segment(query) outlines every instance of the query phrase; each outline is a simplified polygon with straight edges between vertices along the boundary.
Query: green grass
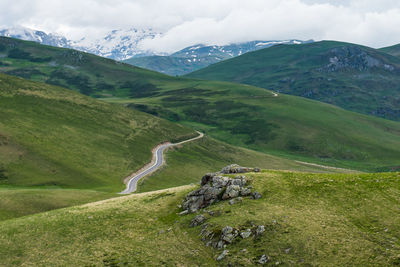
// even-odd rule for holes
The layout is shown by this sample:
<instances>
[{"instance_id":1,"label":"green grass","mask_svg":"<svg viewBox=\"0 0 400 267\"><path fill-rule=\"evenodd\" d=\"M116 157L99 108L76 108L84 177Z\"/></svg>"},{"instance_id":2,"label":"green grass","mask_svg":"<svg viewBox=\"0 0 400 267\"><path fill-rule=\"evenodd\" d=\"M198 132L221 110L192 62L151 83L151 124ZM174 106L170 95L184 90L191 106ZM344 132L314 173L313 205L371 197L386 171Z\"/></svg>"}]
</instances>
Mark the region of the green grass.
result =
<instances>
[{"instance_id":1,"label":"green grass","mask_svg":"<svg viewBox=\"0 0 400 267\"><path fill-rule=\"evenodd\" d=\"M115 197L115 194L89 190L69 189L53 188L41 189L37 188L33 189L29 188L0 187L0 221L47 211L96 201L108 198Z\"/></svg>"},{"instance_id":2,"label":"green grass","mask_svg":"<svg viewBox=\"0 0 400 267\"><path fill-rule=\"evenodd\" d=\"M228 81L248 84L288 94L305 97L332 104L354 111L398 121L400 117L399 100L400 102L399 83L400 59L386 53L396 49L396 47L378 50L353 44L333 41L323 41L308 44L296 45L280 45L245 54L241 56L215 64L187 75L187 77L214 80ZM336 70L328 67L335 58L347 66ZM367 64L368 61L380 62L378 67L372 67ZM384 65L394 67L390 72Z\"/></svg>"},{"instance_id":3,"label":"green grass","mask_svg":"<svg viewBox=\"0 0 400 267\"><path fill-rule=\"evenodd\" d=\"M165 141L177 142L198 134L186 127L119 105L104 103L68 90L57 87L0 74L0 200L0 220L7 219L44 211L93 201L108 197L124 189L123 179L131 173L141 168L150 161L152 148ZM321 171L321 168L309 167L287 160L233 147L211 139L206 139L186 144L167 154L168 165L147 181L140 190L151 190L192 183L191 175L234 162L249 164L256 163L262 167Z\"/></svg>"},{"instance_id":4,"label":"green grass","mask_svg":"<svg viewBox=\"0 0 400 267\"><path fill-rule=\"evenodd\" d=\"M209 228L217 231L227 225L238 228L247 227L250 223L265 225L266 231L259 239L239 239L227 247L229 254L223 261L217 263L214 259L222 252L205 246L200 237L201 226L190 228L188 223L196 215L179 216L177 205L181 203L183 196L195 187L183 187L156 192L133 195L80 206L67 208L0 222L0 264L7 266L13 265L56 266L119 265L138 266L142 265L161 266L225 266L229 263L235 265L254 266L262 254L267 254L271 259L271 264L315 266L386 266L398 264L400 248L398 242L400 236L398 203L400 199L399 173L355 174L317 174L271 171L264 171L259 174L248 174L255 189L264 195L260 200L244 199L243 203L230 206L227 202L219 202L207 209L221 212L220 216L208 217ZM248 252L241 252L245 247Z\"/></svg>"},{"instance_id":5,"label":"green grass","mask_svg":"<svg viewBox=\"0 0 400 267\"><path fill-rule=\"evenodd\" d=\"M55 48L8 38L0 38L0 42L5 48L5 57L0 60L11 64L0 68L0 71L50 83L57 83L64 86L107 101L128 105L133 108L200 130L221 141L259 151L298 160L315 162L324 164L370 171L396 169L400 164L400 124L342 110L333 106L302 98L280 94L275 98L270 91L260 88L233 83L205 81L171 77L73 50ZM314 43L321 53L329 47L335 47L338 43ZM309 46L282 46L265 49L267 51L274 49L305 49ZM11 50L16 48L21 50L16 58L14 54L9 55ZM351 103L368 107L364 102L353 99ZM305 61L300 64L313 64L320 61L315 57L312 62ZM377 54L383 61L389 56ZM294 57L289 53L284 53L286 58Z\"/></svg>"},{"instance_id":6,"label":"green grass","mask_svg":"<svg viewBox=\"0 0 400 267\"><path fill-rule=\"evenodd\" d=\"M312 161L329 165L373 171L379 168L389 169L399 167L400 127L399 123L347 111L337 107L312 100L281 94L277 98L268 90L255 87L231 83L203 81L183 80L179 83L170 83L155 97L149 97L132 99L120 98L104 99L108 101L123 104L176 121L204 132L215 138L229 143L233 145L245 147L262 152L304 161Z\"/></svg>"},{"instance_id":7,"label":"green grass","mask_svg":"<svg viewBox=\"0 0 400 267\"><path fill-rule=\"evenodd\" d=\"M0 79L0 160L3 170L3 176L0 180L2 184L17 186L59 186L65 188L75 188L97 190L112 192L118 192L124 188L122 179L151 160L151 149L158 144L167 141L197 135L192 130L150 115L116 105L104 103L65 89L39 83L32 82L1 74Z\"/></svg>"},{"instance_id":8,"label":"green grass","mask_svg":"<svg viewBox=\"0 0 400 267\"><path fill-rule=\"evenodd\" d=\"M221 169L226 166L234 163L246 166L257 166L265 169L286 170L323 173L326 172L353 172L350 170L339 170L307 165L283 158L242 148L235 147L208 137L204 138L191 143L187 143L182 146L170 149L166 154L166 164L162 169L151 176L142 180L139 184L138 192L144 192L169 188L194 183L198 184L198 175Z\"/></svg>"}]
</instances>

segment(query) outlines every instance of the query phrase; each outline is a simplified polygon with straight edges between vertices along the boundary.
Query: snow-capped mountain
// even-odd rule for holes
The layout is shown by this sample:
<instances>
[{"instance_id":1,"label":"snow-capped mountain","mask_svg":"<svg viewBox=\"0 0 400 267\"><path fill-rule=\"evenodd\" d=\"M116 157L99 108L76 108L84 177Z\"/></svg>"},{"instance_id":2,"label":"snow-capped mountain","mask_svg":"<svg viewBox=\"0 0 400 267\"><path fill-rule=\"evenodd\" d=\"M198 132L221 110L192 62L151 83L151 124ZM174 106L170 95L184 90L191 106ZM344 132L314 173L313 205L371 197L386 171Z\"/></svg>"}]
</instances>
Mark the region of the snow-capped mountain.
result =
<instances>
[{"instance_id":1,"label":"snow-capped mountain","mask_svg":"<svg viewBox=\"0 0 400 267\"><path fill-rule=\"evenodd\" d=\"M203 45L201 44L187 47L168 56L158 56L134 57L125 61L126 63L160 72L171 75L183 75L208 66L217 62L238 56L239 56L245 53L281 44L293 45L314 42L311 40L307 41L295 40L274 40L272 41L253 41L226 45L222 46L212 45Z\"/></svg>"},{"instance_id":2,"label":"snow-capped mountain","mask_svg":"<svg viewBox=\"0 0 400 267\"><path fill-rule=\"evenodd\" d=\"M172 54L173 57L186 58L192 61L197 61L203 58L214 57L218 61L242 55L242 54L280 44L301 44L309 42L312 42L312 40L307 41L295 40L274 40L270 41L253 41L240 43L236 43L222 46L212 45L202 45L202 44L191 46Z\"/></svg>"},{"instance_id":3,"label":"snow-capped mountain","mask_svg":"<svg viewBox=\"0 0 400 267\"><path fill-rule=\"evenodd\" d=\"M103 38L92 41L84 39L74 43L73 47L80 50L91 53L101 56L118 60L124 60L135 56L142 55L153 55L155 54L151 51L144 49L140 46L140 42L146 39L152 39L161 34L156 32L151 29L144 29L140 30L132 28L133 29L121 30L114 30L110 32Z\"/></svg>"},{"instance_id":4,"label":"snow-capped mountain","mask_svg":"<svg viewBox=\"0 0 400 267\"><path fill-rule=\"evenodd\" d=\"M0 32L0 36L10 37L30 41L34 41L42 44L54 46L58 47L71 48L73 42L64 37L60 35L50 33L50 35L42 31L29 29L24 27L11 27L13 28L1 29Z\"/></svg>"},{"instance_id":5,"label":"snow-capped mountain","mask_svg":"<svg viewBox=\"0 0 400 267\"><path fill-rule=\"evenodd\" d=\"M151 39L160 34L150 29L144 30L131 29L121 30L114 30L108 33L102 38L95 40L89 40L85 38L78 41L69 40L61 35L44 32L23 27L12 27L14 28L0 29L0 36L10 37L30 41L34 41L39 43L58 47L71 48L109 58L117 60L122 60L140 55L145 56L154 55L154 53L145 49L142 49L139 43L145 39Z\"/></svg>"}]
</instances>

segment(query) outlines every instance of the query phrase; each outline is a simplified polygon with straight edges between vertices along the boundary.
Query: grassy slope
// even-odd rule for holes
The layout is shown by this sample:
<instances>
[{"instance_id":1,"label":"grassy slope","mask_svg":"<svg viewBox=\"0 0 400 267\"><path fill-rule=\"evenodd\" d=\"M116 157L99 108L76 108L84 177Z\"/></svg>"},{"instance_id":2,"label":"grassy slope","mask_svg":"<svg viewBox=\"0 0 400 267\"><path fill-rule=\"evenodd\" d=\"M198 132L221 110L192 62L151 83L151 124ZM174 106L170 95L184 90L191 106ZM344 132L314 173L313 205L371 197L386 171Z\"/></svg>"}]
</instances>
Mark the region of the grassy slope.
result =
<instances>
[{"instance_id":1,"label":"grassy slope","mask_svg":"<svg viewBox=\"0 0 400 267\"><path fill-rule=\"evenodd\" d=\"M0 59L4 66L0 67L0 71L7 72L50 83L57 83L93 96L102 97L113 102L142 104L135 108L200 129L220 140L264 152L270 152L287 157L295 156L300 159L357 168L373 170L378 167L386 167L399 166L399 124L343 111L334 107L301 98L287 96L273 97L269 91L254 87L222 82L213 82L171 77L91 55L71 50L44 46L30 42L25 42L8 38L0 38L4 57Z\"/></svg>"},{"instance_id":2,"label":"grassy slope","mask_svg":"<svg viewBox=\"0 0 400 267\"><path fill-rule=\"evenodd\" d=\"M374 49L347 43L328 41L314 43L294 46L288 45L281 45L245 54L241 56L212 65L188 75L188 77L212 80L219 80L243 83L261 87L285 93L309 98L333 104L349 110L400 121L400 110L399 77L400 59ZM387 71L383 66L379 68L357 69L361 66L365 67L368 56L396 68L396 71ZM356 69L348 68L333 71L327 67L334 57L349 61Z\"/></svg>"},{"instance_id":3,"label":"grassy slope","mask_svg":"<svg viewBox=\"0 0 400 267\"><path fill-rule=\"evenodd\" d=\"M208 219L210 229L220 229L225 226L244 227L251 222L266 225L266 232L258 239L240 239L227 247L230 255L217 265L233 264L254 265L262 254L268 254L273 264L278 261L287 265L354 266L386 266L398 263L400 248L398 242L400 235L398 208L400 190L398 173L345 175L341 174L309 174L270 171L250 176L254 187L264 195L260 200L244 199L243 203L230 206L225 201L212 206L208 210L220 211L222 215ZM115 265L217 266L214 258L222 252L206 247L199 237L201 227L188 228L189 222L196 215L179 216L177 206L190 187L170 189L164 192L156 192L134 195L0 222L0 264L7 266L16 265L54 266ZM245 247L248 252L241 252Z\"/></svg>"},{"instance_id":4,"label":"grassy slope","mask_svg":"<svg viewBox=\"0 0 400 267\"><path fill-rule=\"evenodd\" d=\"M2 187L0 190L0 221L23 216L47 211L60 208L92 202L108 198L115 197L115 194L97 191L77 189L45 188L37 188L33 189L29 188Z\"/></svg>"},{"instance_id":5,"label":"grassy slope","mask_svg":"<svg viewBox=\"0 0 400 267\"><path fill-rule=\"evenodd\" d=\"M400 123L381 119L347 111L330 105L306 99L282 94L275 98L270 91L259 88L230 83L193 80L183 80L178 83L171 83L155 97L149 97L137 99L108 99L108 101L124 104L135 103L134 107L175 120L196 128L218 139L237 145L264 152L310 161L315 161L330 164L366 170L373 170L378 167L389 166L399 166ZM186 89L180 89L184 83Z\"/></svg>"},{"instance_id":6,"label":"grassy slope","mask_svg":"<svg viewBox=\"0 0 400 267\"><path fill-rule=\"evenodd\" d=\"M123 189L123 178L150 161L152 148L159 143L186 138L195 134L192 130L150 115L116 105L104 103L65 89L0 74L0 220L92 201L113 196L110 192L118 192ZM186 160L188 164L183 166L180 161L173 160L144 186L144 191L191 183L188 175L206 171L213 167L219 167L234 162L249 164L255 163L264 168L289 168L319 171L319 168L309 168L295 162L236 148L209 139L198 141L199 145L191 144L175 149L171 156ZM159 178L163 181L168 175L168 182L158 182ZM187 166L192 166L191 172L187 172Z\"/></svg>"},{"instance_id":7,"label":"grassy slope","mask_svg":"<svg viewBox=\"0 0 400 267\"><path fill-rule=\"evenodd\" d=\"M141 181L138 192L145 192L179 186L198 182L198 174L211 172L233 163L240 164L244 166L258 166L265 169L301 171L306 172L353 172L350 170L339 170L307 165L290 160L242 148L235 147L208 137L204 137L203 139L171 149L166 154L166 166L152 176Z\"/></svg>"},{"instance_id":8,"label":"grassy slope","mask_svg":"<svg viewBox=\"0 0 400 267\"><path fill-rule=\"evenodd\" d=\"M191 130L144 113L97 101L69 90L1 74L0 76L0 220L11 218L62 207L80 204L110 197L115 195L107 192L118 192L124 188L123 178L149 161L151 157L151 149L159 143L170 140L184 138L196 134Z\"/></svg>"},{"instance_id":9,"label":"grassy slope","mask_svg":"<svg viewBox=\"0 0 400 267\"><path fill-rule=\"evenodd\" d=\"M50 185L71 188L89 188L117 192L123 188L122 179L134 170L139 168L151 159L151 149L157 144L174 139L187 137L194 134L192 130L134 110L130 110L120 106L103 103L68 90L0 74L0 130L1 136L0 157L5 169L6 177L2 179L4 183L11 185L36 186Z\"/></svg>"},{"instance_id":10,"label":"grassy slope","mask_svg":"<svg viewBox=\"0 0 400 267\"><path fill-rule=\"evenodd\" d=\"M386 47L379 49L381 51L392 55L398 57L400 56L400 44L396 44L398 45L389 46L391 47Z\"/></svg>"}]
</instances>

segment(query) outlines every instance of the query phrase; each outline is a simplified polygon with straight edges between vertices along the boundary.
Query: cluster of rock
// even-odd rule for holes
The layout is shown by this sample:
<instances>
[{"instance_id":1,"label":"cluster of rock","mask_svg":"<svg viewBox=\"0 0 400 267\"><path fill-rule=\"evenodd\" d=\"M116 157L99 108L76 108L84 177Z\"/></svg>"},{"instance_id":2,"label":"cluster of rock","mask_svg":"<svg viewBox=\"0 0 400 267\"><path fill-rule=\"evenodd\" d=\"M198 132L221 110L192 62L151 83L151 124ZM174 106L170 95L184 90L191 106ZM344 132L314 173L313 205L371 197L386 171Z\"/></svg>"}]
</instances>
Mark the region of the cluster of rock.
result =
<instances>
[{"instance_id":1,"label":"cluster of rock","mask_svg":"<svg viewBox=\"0 0 400 267\"><path fill-rule=\"evenodd\" d=\"M201 180L201 187L198 189L189 193L185 198L182 205L183 210L182 214L193 213L214 203L222 200L237 199L237 201L231 201L230 204L234 204L241 201L240 197L251 196L254 200L262 197L258 192L252 192L251 187L249 186L245 176L239 175L234 178L223 176L223 174L237 174L249 172L259 172L260 168L247 168L234 164L223 168L220 172L214 173L209 173L203 176Z\"/></svg>"},{"instance_id":2,"label":"cluster of rock","mask_svg":"<svg viewBox=\"0 0 400 267\"><path fill-rule=\"evenodd\" d=\"M252 237L256 238L262 235L265 231L265 225L253 225L252 227L240 228L238 229L230 226L226 226L220 230L210 230L208 224L205 224L200 234L201 238L206 244L206 246L210 246L217 249L225 248L229 244L233 243L236 239L246 239Z\"/></svg>"}]
</instances>

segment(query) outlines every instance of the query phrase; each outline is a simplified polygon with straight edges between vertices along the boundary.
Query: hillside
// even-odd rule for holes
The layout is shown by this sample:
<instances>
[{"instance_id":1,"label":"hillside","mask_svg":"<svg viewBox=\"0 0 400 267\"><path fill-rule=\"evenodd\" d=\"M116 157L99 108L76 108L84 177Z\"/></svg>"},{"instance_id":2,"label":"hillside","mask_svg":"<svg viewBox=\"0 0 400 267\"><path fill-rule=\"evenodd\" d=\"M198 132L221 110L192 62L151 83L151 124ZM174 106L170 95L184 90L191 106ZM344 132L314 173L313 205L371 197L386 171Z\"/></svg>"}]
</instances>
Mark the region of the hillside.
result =
<instances>
[{"instance_id":1,"label":"hillside","mask_svg":"<svg viewBox=\"0 0 400 267\"><path fill-rule=\"evenodd\" d=\"M263 195L257 201L244 196L242 202L230 206L226 200L213 205L200 213L180 216L178 206L186 194L195 188L189 186L117 198L81 206L68 208L0 222L0 265L8 266L15 265L90 266L104 265L109 266L139 266L143 265L154 266L164 265L169 266L224 266L229 265L254 266L263 255L268 255L268 264L322 266L386 266L399 264L400 249L398 243L400 236L398 206L400 192L399 173L340 175L296 173L265 171L257 174L251 173L245 174L255 189ZM252 236L245 239L237 237L223 249L215 249L200 238L210 231L217 240L221 237L221 229L227 226L243 230L264 225L264 231L256 237ZM193 218L200 214L205 214L207 226L204 232L204 225L189 227ZM224 249L230 252L220 261L215 261Z\"/></svg>"},{"instance_id":2,"label":"hillside","mask_svg":"<svg viewBox=\"0 0 400 267\"><path fill-rule=\"evenodd\" d=\"M374 49L353 44L330 41L322 41L313 43L293 46L281 45L253 52L218 63L190 74L187 77L244 83L288 94L310 98L339 106L349 110L394 120L400 120L400 59Z\"/></svg>"},{"instance_id":3,"label":"hillside","mask_svg":"<svg viewBox=\"0 0 400 267\"><path fill-rule=\"evenodd\" d=\"M391 47L386 47L379 49L381 51L392 55L398 57L400 56L400 44L396 44L398 45L389 46Z\"/></svg>"},{"instance_id":4,"label":"hillside","mask_svg":"<svg viewBox=\"0 0 400 267\"><path fill-rule=\"evenodd\" d=\"M125 64L76 51L45 46L30 42L25 42L8 38L0 38L0 42L3 46L0 71L52 84L58 84L107 101L118 103L201 130L212 137L231 144L290 158L365 170L390 170L400 165L399 143L400 123L393 122L345 111L330 105L298 97L283 95L276 96L270 91L260 88L232 83L203 81L184 78L177 78L138 68Z\"/></svg>"},{"instance_id":5,"label":"hillside","mask_svg":"<svg viewBox=\"0 0 400 267\"><path fill-rule=\"evenodd\" d=\"M60 186L68 188L81 188L100 189L115 192L123 188L122 178L134 170L140 168L150 160L152 148L160 143L196 134L192 130L183 127L141 112L97 101L66 89L25 80L5 75L0 73L0 119L1 161L7 177L2 178L4 184L23 186Z\"/></svg>"},{"instance_id":6,"label":"hillside","mask_svg":"<svg viewBox=\"0 0 400 267\"><path fill-rule=\"evenodd\" d=\"M147 56L133 57L124 61L126 63L136 66L175 76L178 75L183 75L197 70L218 62L244 54L248 52L270 47L279 44L299 44L313 42L312 40L307 41L293 40L276 40L274 41L255 41L218 46L216 45L204 45L200 44L187 47L170 55L162 56Z\"/></svg>"},{"instance_id":7,"label":"hillside","mask_svg":"<svg viewBox=\"0 0 400 267\"><path fill-rule=\"evenodd\" d=\"M167 141L175 141L184 139L197 134L192 130L139 111L105 103L62 88L0 74L0 220L98 200L113 197L124 188L123 178L137 170L150 161L152 148L158 144ZM245 164L253 163L265 168L324 172L324 168L309 166L289 160L234 147L206 137L202 140L176 148L167 153L167 166L155 174L140 190L152 190L188 184L194 181L187 177L200 172L206 172L213 168L220 168L225 165L234 162ZM187 163L182 166L182 159Z\"/></svg>"},{"instance_id":8,"label":"hillside","mask_svg":"<svg viewBox=\"0 0 400 267\"><path fill-rule=\"evenodd\" d=\"M170 119L195 128L225 142L259 151L296 159L304 161L313 161L328 165L334 165L364 170L388 170L399 167L400 145L400 123L347 111L337 107L319 102L298 97L281 94L277 96L265 89L237 84L221 82L213 82L196 80L182 80L182 83L171 84L167 89L158 91L157 97L147 97L131 99L123 98L112 98L106 100L122 104Z\"/></svg>"}]
</instances>

